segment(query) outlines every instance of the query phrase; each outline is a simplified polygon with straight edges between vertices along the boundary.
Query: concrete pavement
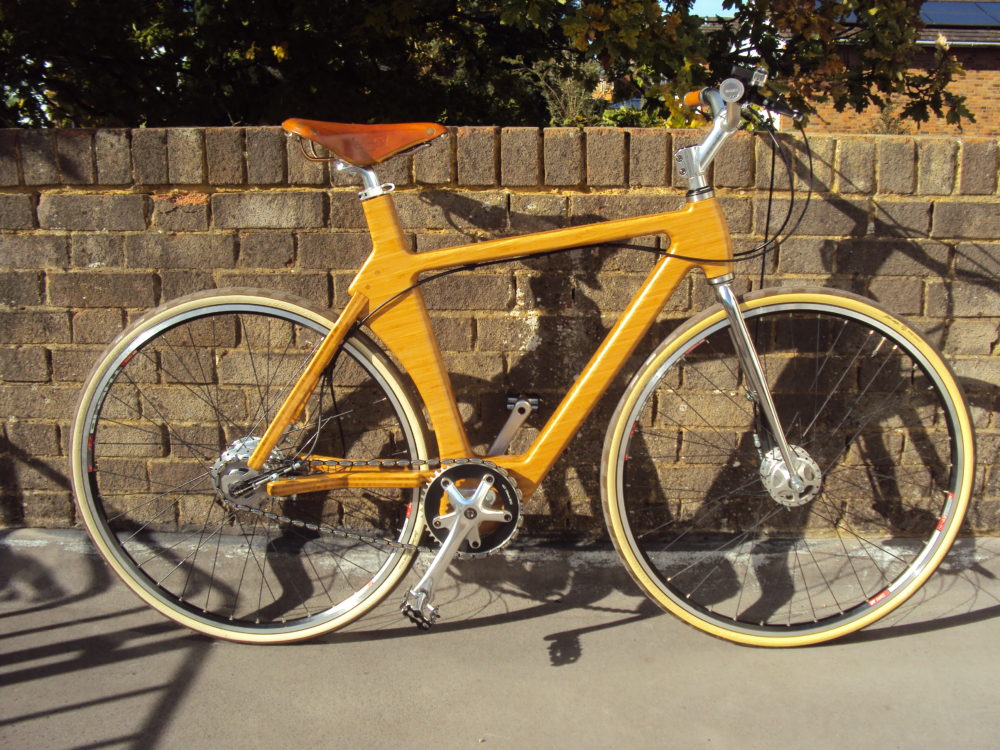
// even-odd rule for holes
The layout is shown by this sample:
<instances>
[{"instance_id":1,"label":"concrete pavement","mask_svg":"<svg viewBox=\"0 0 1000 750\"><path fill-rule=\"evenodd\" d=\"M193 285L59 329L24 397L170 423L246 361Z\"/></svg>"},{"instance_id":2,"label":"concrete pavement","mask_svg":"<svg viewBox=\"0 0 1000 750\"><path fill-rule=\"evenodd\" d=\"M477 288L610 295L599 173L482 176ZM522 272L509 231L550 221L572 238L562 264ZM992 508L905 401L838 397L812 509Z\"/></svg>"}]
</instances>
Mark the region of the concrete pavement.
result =
<instances>
[{"instance_id":1,"label":"concrete pavement","mask_svg":"<svg viewBox=\"0 0 1000 750\"><path fill-rule=\"evenodd\" d=\"M113 577L78 531L0 531L0 746L7 748L521 748L995 748L1000 734L1000 539L964 540L914 600L873 628L826 646L776 651L736 646L702 634L655 608L639 595L612 553L526 549L488 560L460 562L438 599L443 619L430 633L420 633L397 613L397 596L347 631L295 646L253 647L214 641L189 633L147 609Z\"/></svg>"}]
</instances>

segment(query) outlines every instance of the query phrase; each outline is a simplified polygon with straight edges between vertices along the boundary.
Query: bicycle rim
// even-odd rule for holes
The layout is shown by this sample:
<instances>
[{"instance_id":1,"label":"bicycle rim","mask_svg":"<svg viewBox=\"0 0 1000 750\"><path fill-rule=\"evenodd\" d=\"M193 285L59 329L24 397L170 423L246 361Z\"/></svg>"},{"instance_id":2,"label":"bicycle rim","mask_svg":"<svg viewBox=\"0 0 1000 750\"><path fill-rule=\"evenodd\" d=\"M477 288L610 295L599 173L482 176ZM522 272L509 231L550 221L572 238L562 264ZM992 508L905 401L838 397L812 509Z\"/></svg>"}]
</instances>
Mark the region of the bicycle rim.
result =
<instances>
[{"instance_id":1,"label":"bicycle rim","mask_svg":"<svg viewBox=\"0 0 1000 750\"><path fill-rule=\"evenodd\" d=\"M261 492L248 501L258 512L238 510L221 499L220 484L229 476L239 477L246 457L332 323L325 314L293 299L251 291L192 295L153 312L115 340L84 386L73 432L73 482L82 518L97 547L124 581L151 606L179 623L212 636L249 642L280 642L310 637L346 625L367 611L392 589L411 564L414 552L335 536L314 528L323 525L414 544L422 532L421 515L408 509L418 498L415 490L335 490L274 499ZM369 339L355 334L345 341L328 375L269 459L275 463L310 452L352 459L427 457L422 421L395 368ZM275 518L279 515L314 527L302 528Z\"/></svg>"},{"instance_id":2,"label":"bicycle rim","mask_svg":"<svg viewBox=\"0 0 1000 750\"><path fill-rule=\"evenodd\" d=\"M838 637L874 622L906 600L938 566L961 526L972 485L974 441L967 406L953 374L934 348L906 324L869 301L843 292L817 291L759 292L744 299L744 312L790 443L802 449L823 478L817 495L798 507L774 492L774 447L747 393L723 312L714 308L688 323L662 344L638 372L612 419L605 447L604 504L610 533L630 573L651 598L689 623L712 634L747 644L777 646L803 645Z\"/></svg>"}]
</instances>

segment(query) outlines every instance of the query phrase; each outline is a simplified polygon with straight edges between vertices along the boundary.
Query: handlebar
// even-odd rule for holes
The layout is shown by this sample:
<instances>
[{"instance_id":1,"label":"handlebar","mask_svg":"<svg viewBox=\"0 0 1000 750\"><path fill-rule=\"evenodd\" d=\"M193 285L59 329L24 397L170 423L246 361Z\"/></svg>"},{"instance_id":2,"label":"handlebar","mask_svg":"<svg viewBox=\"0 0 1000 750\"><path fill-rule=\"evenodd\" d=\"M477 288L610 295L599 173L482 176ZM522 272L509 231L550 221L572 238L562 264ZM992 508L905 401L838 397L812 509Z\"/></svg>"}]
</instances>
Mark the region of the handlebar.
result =
<instances>
[{"instance_id":1,"label":"handlebar","mask_svg":"<svg viewBox=\"0 0 1000 750\"><path fill-rule=\"evenodd\" d=\"M803 115L780 100L763 96L757 89L767 78L759 72L739 71L745 75L737 74L725 80L716 88L705 88L687 93L683 99L684 106L707 108L711 113L712 127L701 144L679 150L675 157L680 175L687 178L692 192L707 190L708 186L706 175L709 166L723 145L739 128L745 108L753 104L774 113L788 116L799 122ZM753 73L749 78L745 73Z\"/></svg>"}]
</instances>

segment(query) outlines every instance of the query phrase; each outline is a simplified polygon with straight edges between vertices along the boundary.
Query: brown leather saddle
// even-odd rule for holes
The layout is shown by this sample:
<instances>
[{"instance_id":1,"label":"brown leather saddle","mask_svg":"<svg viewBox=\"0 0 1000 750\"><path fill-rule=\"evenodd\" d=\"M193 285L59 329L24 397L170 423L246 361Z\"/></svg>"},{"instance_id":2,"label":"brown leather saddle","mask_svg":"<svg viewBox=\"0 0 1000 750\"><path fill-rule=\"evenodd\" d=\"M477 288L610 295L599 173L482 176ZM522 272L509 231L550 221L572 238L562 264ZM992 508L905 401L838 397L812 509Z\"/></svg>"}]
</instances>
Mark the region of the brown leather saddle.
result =
<instances>
[{"instance_id":1,"label":"brown leather saddle","mask_svg":"<svg viewBox=\"0 0 1000 750\"><path fill-rule=\"evenodd\" d=\"M445 127L436 123L359 124L335 123L293 118L282 122L283 129L319 144L333 153L336 158L359 167L370 167L400 153L428 142L447 132Z\"/></svg>"}]
</instances>

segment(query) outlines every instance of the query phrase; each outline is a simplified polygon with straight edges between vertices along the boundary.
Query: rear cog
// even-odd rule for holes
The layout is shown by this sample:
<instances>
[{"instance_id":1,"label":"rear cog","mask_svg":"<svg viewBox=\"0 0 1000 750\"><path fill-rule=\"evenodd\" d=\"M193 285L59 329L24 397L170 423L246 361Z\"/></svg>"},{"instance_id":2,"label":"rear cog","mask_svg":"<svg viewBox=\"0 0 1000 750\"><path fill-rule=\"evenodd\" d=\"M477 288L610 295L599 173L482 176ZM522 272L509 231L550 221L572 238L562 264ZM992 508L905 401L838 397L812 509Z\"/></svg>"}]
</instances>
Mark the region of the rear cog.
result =
<instances>
[{"instance_id":1,"label":"rear cog","mask_svg":"<svg viewBox=\"0 0 1000 750\"><path fill-rule=\"evenodd\" d=\"M423 508L428 529L434 538L441 544L447 537L450 529L449 516L457 511L447 499L446 490L452 483L465 498L471 498L483 482L491 485L483 504L484 508L498 513L490 513L491 519L484 518L477 528L471 531L458 550L464 556L485 556L496 552L503 548L516 536L522 522L521 505L522 495L510 473L486 461L470 460L466 462L448 465L437 473L424 490ZM491 520L499 517L504 520Z\"/></svg>"}]
</instances>

